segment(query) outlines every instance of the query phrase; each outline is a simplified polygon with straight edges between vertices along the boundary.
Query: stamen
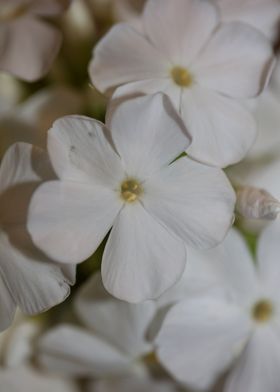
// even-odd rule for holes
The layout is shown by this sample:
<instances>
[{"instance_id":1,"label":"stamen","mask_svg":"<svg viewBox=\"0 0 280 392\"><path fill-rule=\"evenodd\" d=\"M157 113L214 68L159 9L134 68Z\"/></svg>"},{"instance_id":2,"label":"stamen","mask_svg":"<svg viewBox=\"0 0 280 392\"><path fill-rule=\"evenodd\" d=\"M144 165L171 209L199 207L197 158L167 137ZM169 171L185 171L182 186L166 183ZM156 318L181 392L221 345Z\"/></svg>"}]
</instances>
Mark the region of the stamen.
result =
<instances>
[{"instance_id":1,"label":"stamen","mask_svg":"<svg viewBox=\"0 0 280 392\"><path fill-rule=\"evenodd\" d=\"M133 179L127 179L122 183L121 188L121 196L126 202L131 203L136 201L143 192L143 189L141 185L137 180Z\"/></svg>"},{"instance_id":2,"label":"stamen","mask_svg":"<svg viewBox=\"0 0 280 392\"><path fill-rule=\"evenodd\" d=\"M263 323L268 321L272 318L273 314L273 307L272 303L268 300L261 300L255 304L252 310L252 315L255 321L260 322L258 323Z\"/></svg>"},{"instance_id":3,"label":"stamen","mask_svg":"<svg viewBox=\"0 0 280 392\"><path fill-rule=\"evenodd\" d=\"M171 71L171 75L173 80L178 86L183 87L189 87L191 86L193 82L193 78L189 71L186 68L178 66L175 66Z\"/></svg>"}]
</instances>

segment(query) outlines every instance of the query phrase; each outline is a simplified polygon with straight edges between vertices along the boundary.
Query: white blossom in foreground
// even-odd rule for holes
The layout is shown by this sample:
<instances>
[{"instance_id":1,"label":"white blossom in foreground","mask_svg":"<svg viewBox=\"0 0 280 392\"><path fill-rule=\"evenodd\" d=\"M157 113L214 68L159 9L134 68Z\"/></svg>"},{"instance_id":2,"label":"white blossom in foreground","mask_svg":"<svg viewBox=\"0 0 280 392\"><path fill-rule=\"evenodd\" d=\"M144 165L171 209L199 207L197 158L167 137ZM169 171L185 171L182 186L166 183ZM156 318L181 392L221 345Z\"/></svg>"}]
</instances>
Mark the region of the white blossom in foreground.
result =
<instances>
[{"instance_id":1,"label":"white blossom in foreground","mask_svg":"<svg viewBox=\"0 0 280 392\"><path fill-rule=\"evenodd\" d=\"M85 117L69 116L56 121L48 136L48 150L52 164L60 180L48 182L39 187L33 196L29 210L28 227L35 244L52 258L63 263L78 263L89 257L97 248L113 225L104 251L101 269L105 288L116 297L132 302L136 302L157 297L180 278L184 270L186 261L185 244L200 248L210 248L222 241L231 224L235 199L235 194L222 170L203 165L184 157L174 161L190 143L186 129L166 96L158 94L154 96L136 98L120 105L107 125L111 133L99 122Z\"/></svg>"},{"instance_id":2,"label":"white blossom in foreground","mask_svg":"<svg viewBox=\"0 0 280 392\"><path fill-rule=\"evenodd\" d=\"M22 79L29 81L33 81L38 79L45 75L49 70L59 50L61 43L61 34L55 27L43 20L43 18L55 17L63 13L71 0L0 0L0 70L10 73Z\"/></svg>"},{"instance_id":3,"label":"white blossom in foreground","mask_svg":"<svg viewBox=\"0 0 280 392\"><path fill-rule=\"evenodd\" d=\"M1 388L3 392L47 392L79 392L80 390L76 384L72 381L57 377L47 374L37 372L31 368L23 367L16 369L0 369L0 380Z\"/></svg>"},{"instance_id":4,"label":"white blossom in foreground","mask_svg":"<svg viewBox=\"0 0 280 392\"><path fill-rule=\"evenodd\" d=\"M23 313L31 315L45 311L64 300L69 295L70 289L69 285L74 283L74 267L65 264L64 268L53 263L37 250L32 244L26 229L26 220L27 208L31 194L44 178L52 178L53 174L46 163L47 159L43 151L23 143L11 146L3 158L0 171L0 219L1 223L0 238L0 267L1 271L0 286L0 330L7 328L12 322L17 306Z\"/></svg>"},{"instance_id":5,"label":"white blossom in foreground","mask_svg":"<svg viewBox=\"0 0 280 392\"><path fill-rule=\"evenodd\" d=\"M279 390L280 348L280 334L279 320L280 308L279 277L280 271L279 256L280 246L279 242L280 228L277 221L263 232L259 240L257 252L257 265L255 266L243 239L236 231L232 230L229 234L224 243L210 253L207 262L212 264L213 269L220 282L216 290L205 290L178 303L170 310L156 339L158 357L163 365L180 381L199 389L205 389L212 385L216 379L220 375L232 365L233 367L228 377L224 388L224 392L261 392L266 391L275 392ZM208 253L201 253L204 260Z\"/></svg>"},{"instance_id":6,"label":"white blossom in foreground","mask_svg":"<svg viewBox=\"0 0 280 392\"><path fill-rule=\"evenodd\" d=\"M145 372L140 358L153 351L153 345L146 340L147 329L155 313L155 305L151 300L140 304L131 304L116 299L107 293L102 284L101 277L99 273L88 281L78 294L75 305L78 316L87 328L67 324L56 327L48 332L40 339L38 348L40 364L49 370L63 373L71 376L96 377L100 379L116 376L121 376Z\"/></svg>"},{"instance_id":7,"label":"white blossom in foreground","mask_svg":"<svg viewBox=\"0 0 280 392\"><path fill-rule=\"evenodd\" d=\"M241 105L240 100L258 95L262 90L270 71L273 55L271 46L263 34L250 26L239 22L221 25L216 7L209 2L198 0L148 0L142 16L143 34L127 24L116 25L97 45L89 70L93 83L101 92L111 92L118 87L114 95L115 98L129 98L137 94L151 94L159 91L169 95L175 107L180 113L194 140L187 150L188 154L198 160L210 164L223 167L241 160L249 150L255 138L255 123L251 114Z\"/></svg>"},{"instance_id":8,"label":"white blossom in foreground","mask_svg":"<svg viewBox=\"0 0 280 392\"><path fill-rule=\"evenodd\" d=\"M274 40L277 36L279 30L280 14L280 4L279 0L213 0L219 7L221 13L221 17L224 22L241 21L250 25L260 30L270 39Z\"/></svg>"}]
</instances>

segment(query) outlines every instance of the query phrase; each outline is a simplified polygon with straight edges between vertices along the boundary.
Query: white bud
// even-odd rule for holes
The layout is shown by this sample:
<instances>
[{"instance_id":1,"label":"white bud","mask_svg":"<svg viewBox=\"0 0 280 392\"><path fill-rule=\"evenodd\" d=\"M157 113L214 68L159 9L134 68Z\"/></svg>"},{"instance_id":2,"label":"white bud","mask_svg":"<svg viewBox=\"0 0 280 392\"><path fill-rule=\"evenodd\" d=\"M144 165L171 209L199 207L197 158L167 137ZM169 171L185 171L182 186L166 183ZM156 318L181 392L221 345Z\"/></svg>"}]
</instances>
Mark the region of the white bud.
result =
<instances>
[{"instance_id":1,"label":"white bud","mask_svg":"<svg viewBox=\"0 0 280 392\"><path fill-rule=\"evenodd\" d=\"M280 211L280 202L265 190L249 186L241 186L237 188L237 195L236 212L245 218L250 219L257 219L272 220L276 219Z\"/></svg>"}]
</instances>

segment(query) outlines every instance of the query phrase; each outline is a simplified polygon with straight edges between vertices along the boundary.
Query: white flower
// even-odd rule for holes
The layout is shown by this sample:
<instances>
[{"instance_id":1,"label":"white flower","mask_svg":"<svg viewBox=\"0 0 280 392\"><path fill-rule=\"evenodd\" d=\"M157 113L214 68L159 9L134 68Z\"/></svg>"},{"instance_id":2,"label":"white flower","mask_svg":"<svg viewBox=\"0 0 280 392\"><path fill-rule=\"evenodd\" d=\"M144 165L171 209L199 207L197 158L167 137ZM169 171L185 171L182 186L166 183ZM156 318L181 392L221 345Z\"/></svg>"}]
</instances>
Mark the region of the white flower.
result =
<instances>
[{"instance_id":1,"label":"white flower","mask_svg":"<svg viewBox=\"0 0 280 392\"><path fill-rule=\"evenodd\" d=\"M71 0L0 0L0 70L8 72L22 79L29 81L33 81L43 76L48 72L51 65L59 50L61 43L61 37L60 33L56 28L41 19L56 16L62 13Z\"/></svg>"},{"instance_id":2,"label":"white flower","mask_svg":"<svg viewBox=\"0 0 280 392\"><path fill-rule=\"evenodd\" d=\"M32 193L38 184L44 179L53 177L46 156L43 151L23 143L19 143L11 147L5 155L2 161L0 173L0 219L1 223L0 238L0 268L1 272L0 285L0 330L7 328L12 322L16 308L19 307L23 313L31 315L42 312L63 301L68 295L70 291L69 285L74 283L74 267L67 265L63 268L53 263L37 250L32 244L26 229L26 217L29 200Z\"/></svg>"},{"instance_id":3,"label":"white flower","mask_svg":"<svg viewBox=\"0 0 280 392\"><path fill-rule=\"evenodd\" d=\"M78 392L79 390L78 386L72 381L57 377L51 375L38 372L31 368L23 367L15 369L0 369L0 380L1 388L3 392L39 392Z\"/></svg>"},{"instance_id":4,"label":"white flower","mask_svg":"<svg viewBox=\"0 0 280 392\"><path fill-rule=\"evenodd\" d=\"M269 72L273 56L271 46L263 34L246 24L235 22L219 26L220 20L215 6L206 1L196 0L148 0L143 15L143 34L127 24L118 24L97 45L89 70L93 83L101 92L110 92L119 86L114 95L115 98L122 97L128 98L137 94L149 94L161 91L169 95L174 105L181 115L194 140L187 150L188 154L196 159L206 163L223 167L241 160L249 150L255 138L255 123L250 113L241 105L240 100L258 95L262 90Z\"/></svg>"},{"instance_id":5,"label":"white flower","mask_svg":"<svg viewBox=\"0 0 280 392\"><path fill-rule=\"evenodd\" d=\"M158 296L179 279L184 270L186 261L185 244L201 248L212 247L222 241L231 223L235 198L234 193L222 170L202 165L184 157L173 162L189 144L189 139L182 123L166 96L158 95L138 98L124 103L118 107L108 125L111 133L99 122L85 117L69 116L56 121L49 132L48 149L52 164L60 180L45 183L34 193L29 210L28 227L35 244L55 260L65 263L78 263L89 257L97 248L113 225L104 251L101 270L105 288L116 297L132 302L138 302Z\"/></svg>"},{"instance_id":6,"label":"white flower","mask_svg":"<svg viewBox=\"0 0 280 392\"><path fill-rule=\"evenodd\" d=\"M140 304L130 304L116 299L109 295L103 287L99 272L84 285L76 298L75 305L76 312L87 328L64 324L49 331L39 340L39 362L47 369L61 372L71 376L104 378L132 374L144 371L139 359L153 351L153 345L146 340L146 335L148 327L155 314L155 305L151 300Z\"/></svg>"},{"instance_id":7,"label":"white flower","mask_svg":"<svg viewBox=\"0 0 280 392\"><path fill-rule=\"evenodd\" d=\"M218 5L221 12L221 17L224 22L241 21L261 30L268 38L273 39L277 37L280 19L280 2L277 0L212 0Z\"/></svg>"},{"instance_id":8,"label":"white flower","mask_svg":"<svg viewBox=\"0 0 280 392\"><path fill-rule=\"evenodd\" d=\"M263 232L259 240L257 252L257 265L255 266L244 241L238 233L232 230L222 245L210 253L207 261L211 265L220 283L215 290L201 292L191 296L175 305L168 314L156 340L158 357L163 365L180 381L200 389L206 389L232 364L233 368L227 379L224 392L249 392L278 391L280 378L279 374L280 364L280 305L279 282L280 269L279 258L279 240L280 230L279 223L275 223ZM207 253L203 253L201 257L205 260Z\"/></svg>"}]
</instances>

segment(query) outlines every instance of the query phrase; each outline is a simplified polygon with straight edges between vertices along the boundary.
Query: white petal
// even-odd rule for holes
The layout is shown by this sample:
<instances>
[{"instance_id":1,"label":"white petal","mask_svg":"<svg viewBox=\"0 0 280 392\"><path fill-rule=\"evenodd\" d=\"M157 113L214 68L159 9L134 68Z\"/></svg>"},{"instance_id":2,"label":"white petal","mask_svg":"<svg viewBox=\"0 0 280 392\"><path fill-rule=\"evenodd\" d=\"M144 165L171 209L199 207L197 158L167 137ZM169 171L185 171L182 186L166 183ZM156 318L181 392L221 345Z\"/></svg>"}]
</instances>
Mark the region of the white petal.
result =
<instances>
[{"instance_id":1,"label":"white petal","mask_svg":"<svg viewBox=\"0 0 280 392\"><path fill-rule=\"evenodd\" d=\"M251 27L242 23L235 22L222 26L214 35L193 66L197 82L205 87L218 91L229 96L241 98L249 98L257 95L262 91L267 81L267 73L270 71L273 60L273 51L269 42L262 33Z\"/></svg>"},{"instance_id":2,"label":"white petal","mask_svg":"<svg viewBox=\"0 0 280 392\"><path fill-rule=\"evenodd\" d=\"M103 282L106 289L115 296L129 302L139 302L157 297L174 284L180 277L184 271L186 258L185 249L183 242L168 231L159 223L144 209L140 203L132 205L126 205L121 212L114 225L104 251L101 269Z\"/></svg>"},{"instance_id":3,"label":"white petal","mask_svg":"<svg viewBox=\"0 0 280 392\"><path fill-rule=\"evenodd\" d=\"M29 81L33 81L38 79L45 75L49 70L59 50L61 42L61 35L55 28L42 21L38 21L34 18L30 17L23 17L25 18L20 18L8 26L7 38L8 44L2 52L0 59L0 68L2 71L6 71L22 79Z\"/></svg>"},{"instance_id":4,"label":"white petal","mask_svg":"<svg viewBox=\"0 0 280 392\"><path fill-rule=\"evenodd\" d=\"M100 91L105 92L110 89L117 87L122 84L140 80L168 78L170 65L167 58L160 53L148 40L131 26L124 24L118 24L112 28L109 32L98 44L94 52L94 57L89 67L89 72L93 83Z\"/></svg>"},{"instance_id":5,"label":"white petal","mask_svg":"<svg viewBox=\"0 0 280 392\"><path fill-rule=\"evenodd\" d=\"M265 285L268 290L279 298L280 298L279 290L280 268L279 258L280 248L280 222L276 221L268 226L261 234L258 241L257 256L258 263L258 267L260 278Z\"/></svg>"},{"instance_id":6,"label":"white petal","mask_svg":"<svg viewBox=\"0 0 280 392\"><path fill-rule=\"evenodd\" d=\"M279 390L279 383L280 379L279 375L280 361L280 344L279 335L274 332L269 328L263 327L265 328L259 328L251 338L246 349L237 363L229 377L225 387L225 392L265 392L263 391L276 392Z\"/></svg>"},{"instance_id":7,"label":"white petal","mask_svg":"<svg viewBox=\"0 0 280 392\"><path fill-rule=\"evenodd\" d=\"M16 185L31 182L37 182L43 180L51 179L54 175L49 160L45 151L39 148L26 143L16 143L9 148L3 158L1 163L0 178L0 188L2 192L8 188Z\"/></svg>"},{"instance_id":8,"label":"white petal","mask_svg":"<svg viewBox=\"0 0 280 392\"><path fill-rule=\"evenodd\" d=\"M119 300L113 297L105 290L101 280L101 276L98 272L83 286L77 295L75 301L75 309L81 320L106 341L117 347L123 352L132 357L136 358L152 351L152 345L146 341L146 333L149 325L155 313L155 303L151 301L147 301L140 304L131 304Z\"/></svg>"},{"instance_id":9,"label":"white petal","mask_svg":"<svg viewBox=\"0 0 280 392\"><path fill-rule=\"evenodd\" d=\"M121 200L114 191L101 187L96 187L84 184L72 182L53 181L51 182L46 182L37 189L32 198L29 210L28 219L28 229L36 246L45 252L48 256L57 261L64 263L79 263L89 257L97 248L111 227L122 205Z\"/></svg>"},{"instance_id":10,"label":"white petal","mask_svg":"<svg viewBox=\"0 0 280 392\"><path fill-rule=\"evenodd\" d=\"M260 30L270 39L274 39L277 33L277 29L279 20L280 10L280 4L278 0L231 0L215 0L220 9L222 18L225 22L236 21L241 21L249 24Z\"/></svg>"},{"instance_id":11,"label":"white petal","mask_svg":"<svg viewBox=\"0 0 280 392\"><path fill-rule=\"evenodd\" d=\"M168 164L181 154L190 145L190 138L184 125L181 119L173 107L168 97L161 94L157 94L152 96L139 97L121 104L115 110L109 125L112 132L112 137L117 150L122 158L125 169L128 175L143 180L162 167Z\"/></svg>"},{"instance_id":12,"label":"white petal","mask_svg":"<svg viewBox=\"0 0 280 392\"><path fill-rule=\"evenodd\" d=\"M229 98L222 95L197 86L189 91L185 91L182 95L181 113L187 128L192 136L192 143L186 152L194 158L202 162L219 167L224 167L237 162L244 158L244 157L254 142L256 135L256 125L253 116L239 103Z\"/></svg>"},{"instance_id":13,"label":"white petal","mask_svg":"<svg viewBox=\"0 0 280 392\"><path fill-rule=\"evenodd\" d=\"M118 156L108 141L105 133L107 132L103 124L98 121L82 116L67 116L56 121L53 126L48 135L48 149L53 166L59 178L67 180L87 183L90 181L94 183L111 187L115 187L118 182L123 176L123 172L120 160Z\"/></svg>"},{"instance_id":14,"label":"white petal","mask_svg":"<svg viewBox=\"0 0 280 392\"><path fill-rule=\"evenodd\" d=\"M68 375L77 376L105 377L125 372L129 364L129 358L127 358L111 345L98 337L80 328L67 325L63 325L55 328L42 337L39 343L39 361L44 367L52 371L59 371Z\"/></svg>"},{"instance_id":15,"label":"white petal","mask_svg":"<svg viewBox=\"0 0 280 392\"><path fill-rule=\"evenodd\" d=\"M222 170L203 165L193 161L186 157L183 157L157 173L144 184L145 193L143 198L143 202L146 209L167 227L173 231L177 236L182 238L186 243L196 248L209 248L218 245L224 238L232 222L235 199L235 195L231 186Z\"/></svg>"},{"instance_id":16,"label":"white petal","mask_svg":"<svg viewBox=\"0 0 280 392\"><path fill-rule=\"evenodd\" d=\"M160 361L173 376L179 381L200 389L204 389L211 386L215 380L231 363L241 346L246 342L250 327L250 323L246 314L242 312L239 308L221 298L213 298L209 295L204 297L199 297L192 299L186 300L173 307L167 316L156 340L157 347L157 354Z\"/></svg>"},{"instance_id":17,"label":"white petal","mask_svg":"<svg viewBox=\"0 0 280 392\"><path fill-rule=\"evenodd\" d=\"M36 251L20 250L15 247L9 240L7 235L3 232L0 233L0 247L1 251L0 266L1 274L9 291L11 297L24 313L29 314L36 314L45 311L63 301L70 293L69 282L59 267L55 263L45 261Z\"/></svg>"},{"instance_id":18,"label":"white petal","mask_svg":"<svg viewBox=\"0 0 280 392\"><path fill-rule=\"evenodd\" d=\"M1 297L0 306L0 330L1 332L8 328L12 323L13 321L16 309L16 304L6 284L6 280L1 274L0 279L0 293Z\"/></svg>"},{"instance_id":19,"label":"white petal","mask_svg":"<svg viewBox=\"0 0 280 392\"><path fill-rule=\"evenodd\" d=\"M70 4L72 0L36 0L36 2L31 3L30 6L29 12L33 13L31 14L39 15L43 17L57 16L67 9Z\"/></svg>"},{"instance_id":20,"label":"white petal","mask_svg":"<svg viewBox=\"0 0 280 392\"><path fill-rule=\"evenodd\" d=\"M31 392L35 391L46 392L52 391L53 392L79 392L78 386L70 380L65 379L48 374L37 372L33 369L28 367L22 367L15 369L0 369L0 378L1 388L3 388L3 391L15 392L19 391L24 392Z\"/></svg>"},{"instance_id":21,"label":"white petal","mask_svg":"<svg viewBox=\"0 0 280 392\"><path fill-rule=\"evenodd\" d=\"M218 22L218 17L216 9L213 5L205 1L189 0L149 0L144 10L143 20L145 33L160 52L165 54L174 65L189 65L196 57L210 37Z\"/></svg>"}]
</instances>

